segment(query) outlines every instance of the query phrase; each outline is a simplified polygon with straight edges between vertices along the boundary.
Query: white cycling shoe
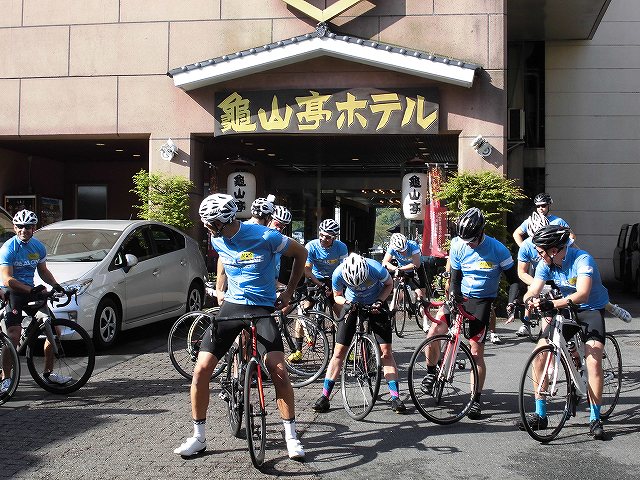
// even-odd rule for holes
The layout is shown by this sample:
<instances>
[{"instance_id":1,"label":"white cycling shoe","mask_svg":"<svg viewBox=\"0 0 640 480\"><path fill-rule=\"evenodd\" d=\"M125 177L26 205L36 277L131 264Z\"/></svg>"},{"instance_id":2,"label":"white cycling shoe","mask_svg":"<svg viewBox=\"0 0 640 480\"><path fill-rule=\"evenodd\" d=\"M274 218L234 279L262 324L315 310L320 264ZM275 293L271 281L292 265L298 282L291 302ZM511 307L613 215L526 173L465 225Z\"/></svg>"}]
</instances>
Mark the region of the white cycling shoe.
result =
<instances>
[{"instance_id":1,"label":"white cycling shoe","mask_svg":"<svg viewBox=\"0 0 640 480\"><path fill-rule=\"evenodd\" d=\"M180 455L184 457L189 457L198 454L202 452L206 449L206 440L202 441L196 437L188 437L179 447L174 450L174 453Z\"/></svg>"},{"instance_id":2,"label":"white cycling shoe","mask_svg":"<svg viewBox=\"0 0 640 480\"><path fill-rule=\"evenodd\" d=\"M290 459L296 460L300 461L305 459L305 453L301 443L298 439L286 439L288 454Z\"/></svg>"},{"instance_id":3,"label":"white cycling shoe","mask_svg":"<svg viewBox=\"0 0 640 480\"><path fill-rule=\"evenodd\" d=\"M627 323L630 323L632 319L631 314L625 309L621 307L616 304L612 304L611 309L611 313L620 319Z\"/></svg>"},{"instance_id":4,"label":"white cycling shoe","mask_svg":"<svg viewBox=\"0 0 640 480\"><path fill-rule=\"evenodd\" d=\"M72 379L72 377L60 374L53 372L49 372L48 374L46 373L43 375L45 379L46 380L50 383L59 385L63 385L70 382Z\"/></svg>"}]
</instances>

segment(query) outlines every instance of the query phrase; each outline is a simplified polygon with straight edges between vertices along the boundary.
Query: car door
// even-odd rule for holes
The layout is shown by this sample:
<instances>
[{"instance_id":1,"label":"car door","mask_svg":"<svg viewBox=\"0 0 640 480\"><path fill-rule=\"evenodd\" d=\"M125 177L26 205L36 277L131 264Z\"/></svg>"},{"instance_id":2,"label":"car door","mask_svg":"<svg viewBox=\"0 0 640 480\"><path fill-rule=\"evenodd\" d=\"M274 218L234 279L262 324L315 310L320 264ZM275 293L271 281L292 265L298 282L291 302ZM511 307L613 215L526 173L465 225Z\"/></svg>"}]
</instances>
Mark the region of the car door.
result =
<instances>
[{"instance_id":1,"label":"car door","mask_svg":"<svg viewBox=\"0 0 640 480\"><path fill-rule=\"evenodd\" d=\"M615 279L621 281L623 280L623 270L625 259L626 252L625 251L625 245L627 234L629 228L629 224L623 224L620 229L620 230L616 246L614 250L613 257L613 266Z\"/></svg>"},{"instance_id":2,"label":"car door","mask_svg":"<svg viewBox=\"0 0 640 480\"><path fill-rule=\"evenodd\" d=\"M154 245L155 253L159 261L158 265L159 271L157 278L162 294L163 310L168 311L177 309L185 303L188 289L188 261L184 236L178 232L161 225L151 225L149 231Z\"/></svg>"},{"instance_id":3,"label":"car door","mask_svg":"<svg viewBox=\"0 0 640 480\"><path fill-rule=\"evenodd\" d=\"M159 279L160 267L160 259L154 255L150 237L147 226L142 226L134 230L124 241L118 253L123 259L126 254L133 254L138 259L138 263L125 272L123 280L125 284L125 300L123 308L124 312L123 322L131 323L144 317L158 314L163 310L162 289Z\"/></svg>"}]
</instances>

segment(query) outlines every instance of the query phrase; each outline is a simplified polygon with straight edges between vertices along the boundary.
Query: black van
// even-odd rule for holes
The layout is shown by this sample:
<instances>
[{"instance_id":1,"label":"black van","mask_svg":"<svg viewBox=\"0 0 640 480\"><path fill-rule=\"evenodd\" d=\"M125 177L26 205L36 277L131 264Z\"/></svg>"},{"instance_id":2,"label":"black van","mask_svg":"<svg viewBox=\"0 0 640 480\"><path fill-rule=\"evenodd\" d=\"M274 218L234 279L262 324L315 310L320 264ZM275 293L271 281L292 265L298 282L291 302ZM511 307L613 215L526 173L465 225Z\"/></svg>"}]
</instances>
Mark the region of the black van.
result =
<instances>
[{"instance_id":1,"label":"black van","mask_svg":"<svg viewBox=\"0 0 640 480\"><path fill-rule=\"evenodd\" d=\"M622 224L620 231L617 244L614 250L613 259L614 275L617 280L622 281L626 290L633 291L640 296L640 223L631 224Z\"/></svg>"}]
</instances>

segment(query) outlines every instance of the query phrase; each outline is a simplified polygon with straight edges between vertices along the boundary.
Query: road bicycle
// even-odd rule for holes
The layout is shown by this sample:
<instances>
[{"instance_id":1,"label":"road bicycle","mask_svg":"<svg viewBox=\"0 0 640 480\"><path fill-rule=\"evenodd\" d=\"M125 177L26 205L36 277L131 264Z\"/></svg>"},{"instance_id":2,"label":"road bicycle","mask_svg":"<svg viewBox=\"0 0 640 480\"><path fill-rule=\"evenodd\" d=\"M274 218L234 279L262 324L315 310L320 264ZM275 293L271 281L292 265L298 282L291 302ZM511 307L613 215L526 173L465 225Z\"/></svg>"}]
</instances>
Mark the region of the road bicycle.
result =
<instances>
[{"instance_id":1,"label":"road bicycle","mask_svg":"<svg viewBox=\"0 0 640 480\"><path fill-rule=\"evenodd\" d=\"M588 398L588 377L584 355L584 339L582 329L577 322L577 310L574 304L569 302L569 308L557 309L552 312L553 327L549 329L547 338L548 344L536 348L527 361L520 379L518 403L521 419L525 429L533 439L545 443L554 439L561 431L565 423L571 416L575 416L578 405L583 398ZM611 415L618 401L622 383L622 358L619 345L613 334L607 333L602 360L603 372L603 386L601 416L604 420ZM527 421L527 417L536 411L536 402L539 398L545 400L547 428L534 430ZM569 335L570 341L566 340L563 332ZM571 332L577 332L571 337Z\"/></svg>"},{"instance_id":2,"label":"road bicycle","mask_svg":"<svg viewBox=\"0 0 640 480\"><path fill-rule=\"evenodd\" d=\"M303 309L298 314L304 315L325 332L326 335L329 340L329 359L335 348L337 326L338 322L334 314L332 301L329 301L331 297L327 297L323 288L319 286L314 285L312 286L306 286L300 294L299 302Z\"/></svg>"},{"instance_id":3,"label":"road bicycle","mask_svg":"<svg viewBox=\"0 0 640 480\"><path fill-rule=\"evenodd\" d=\"M382 372L380 347L376 339L371 333L371 328L369 318L371 307L360 303L352 303L345 306L342 317L345 321L351 312L355 310L356 328L354 336L347 350L344 362L341 371L341 391L344 408L349 416L357 420L362 420L370 413L376 400L380 387Z\"/></svg>"},{"instance_id":4,"label":"road bicycle","mask_svg":"<svg viewBox=\"0 0 640 480\"><path fill-rule=\"evenodd\" d=\"M430 282L429 280L426 285L426 295L424 302L420 302L417 298L414 290L409 281L416 274L414 270L410 272L400 270L396 270L394 274L394 286L391 297L391 320L393 328L398 337L402 338L407 320L413 318L421 331L424 327L423 322L423 307L432 297Z\"/></svg>"},{"instance_id":5,"label":"road bicycle","mask_svg":"<svg viewBox=\"0 0 640 480\"><path fill-rule=\"evenodd\" d=\"M9 385L3 385L4 389L0 390L0 406L12 397L18 385L20 376L20 363L18 355L14 345L6 334L0 330L0 373L2 373L3 381L9 380Z\"/></svg>"},{"instance_id":6,"label":"road bicycle","mask_svg":"<svg viewBox=\"0 0 640 480\"><path fill-rule=\"evenodd\" d=\"M47 302L63 307L70 303L77 290L72 289L59 293L52 291L41 299L29 302L24 309L24 317L22 323L22 331L19 343L15 350L18 356L25 355L28 369L35 382L43 389L56 394L68 394L78 390L87 382L93 371L95 363L95 349L90 336L82 327L72 320L55 318ZM3 395L3 401L7 401L17 388L20 376L19 362L8 349L3 348L3 355L6 350L11 357L14 368L3 376L12 379L8 395ZM65 383L56 383L48 377L53 371L60 378L69 378ZM0 321L4 319L4 307L0 314ZM8 337L4 336L2 342L7 346ZM66 296L66 301L61 300Z\"/></svg>"},{"instance_id":7,"label":"road bicycle","mask_svg":"<svg viewBox=\"0 0 640 480\"><path fill-rule=\"evenodd\" d=\"M427 337L414 351L409 364L408 373L408 384L411 397L418 411L426 418L435 423L443 425L455 423L464 417L468 412L476 395L476 390L478 383L478 369L469 347L461 339L462 334L468 340L471 322L478 321L475 317L467 312L461 302L451 298L445 301L430 301L426 313L431 322L439 322L433 312L444 305L449 310L451 319L449 329L446 334ZM427 369L429 365L436 367L432 382L427 378L432 375Z\"/></svg>"},{"instance_id":8,"label":"road bicycle","mask_svg":"<svg viewBox=\"0 0 640 480\"><path fill-rule=\"evenodd\" d=\"M266 443L266 406L264 392L265 378L268 374L262 360L262 355L258 349L257 330L257 321L273 318L280 322L284 321L282 312L278 311L271 314L255 315L248 315L237 317L226 317L224 321L243 320L248 323L248 337L241 341L234 343L229 352L228 362L225 375L221 379L221 390L220 397L227 402L229 424L232 435L239 437L241 429L242 419L244 415L246 438L252 463L256 468L260 468L264 462ZM216 329L216 319L211 327Z\"/></svg>"},{"instance_id":9,"label":"road bicycle","mask_svg":"<svg viewBox=\"0 0 640 480\"><path fill-rule=\"evenodd\" d=\"M292 385L297 388L307 385L317 379L326 369L329 360L328 341L323 331L317 327L315 323L304 315L292 314L277 320L277 324L283 339L287 368L291 377ZM202 341L218 311L218 307L186 313L176 320L169 333L168 342L168 351L171 362L179 373L187 379L191 380ZM218 363L212 374L212 380L220 375L224 370L229 360L229 352ZM300 352L298 357L294 360L288 359L293 352ZM300 338L296 338L299 331Z\"/></svg>"}]
</instances>

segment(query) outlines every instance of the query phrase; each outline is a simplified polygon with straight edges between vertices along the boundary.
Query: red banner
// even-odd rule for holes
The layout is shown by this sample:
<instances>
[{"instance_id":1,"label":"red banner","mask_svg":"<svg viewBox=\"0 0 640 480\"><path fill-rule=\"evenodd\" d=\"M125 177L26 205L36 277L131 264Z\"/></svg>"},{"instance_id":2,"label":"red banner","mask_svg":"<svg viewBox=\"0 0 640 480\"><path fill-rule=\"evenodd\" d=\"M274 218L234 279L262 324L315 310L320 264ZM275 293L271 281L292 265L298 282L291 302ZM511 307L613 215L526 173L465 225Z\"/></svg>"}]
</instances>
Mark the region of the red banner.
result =
<instances>
[{"instance_id":1,"label":"red banner","mask_svg":"<svg viewBox=\"0 0 640 480\"><path fill-rule=\"evenodd\" d=\"M424 256L447 257L447 252L443 247L446 241L447 227L447 221L446 208L440 205L440 201L434 198L435 194L440 191L443 172L441 168L434 166L429 169L429 183L430 201L425 211L425 215L423 225L423 237L422 252Z\"/></svg>"}]
</instances>

